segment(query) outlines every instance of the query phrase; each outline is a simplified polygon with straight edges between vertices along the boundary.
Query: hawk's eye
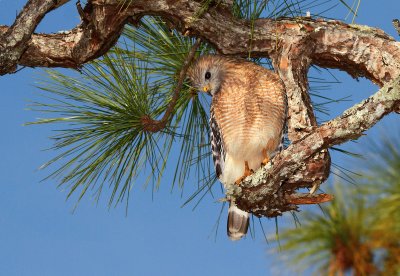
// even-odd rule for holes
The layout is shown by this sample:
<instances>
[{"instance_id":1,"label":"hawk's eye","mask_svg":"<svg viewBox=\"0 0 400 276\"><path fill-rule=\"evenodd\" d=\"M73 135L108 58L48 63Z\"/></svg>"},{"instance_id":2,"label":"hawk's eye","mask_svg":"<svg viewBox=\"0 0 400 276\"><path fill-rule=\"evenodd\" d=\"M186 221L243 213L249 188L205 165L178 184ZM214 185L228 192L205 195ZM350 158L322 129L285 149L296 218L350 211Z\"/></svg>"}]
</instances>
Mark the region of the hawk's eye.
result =
<instances>
[{"instance_id":1,"label":"hawk's eye","mask_svg":"<svg viewBox=\"0 0 400 276\"><path fill-rule=\"evenodd\" d=\"M211 73L207 71L205 75L205 78L206 80L210 79L211 75Z\"/></svg>"}]
</instances>

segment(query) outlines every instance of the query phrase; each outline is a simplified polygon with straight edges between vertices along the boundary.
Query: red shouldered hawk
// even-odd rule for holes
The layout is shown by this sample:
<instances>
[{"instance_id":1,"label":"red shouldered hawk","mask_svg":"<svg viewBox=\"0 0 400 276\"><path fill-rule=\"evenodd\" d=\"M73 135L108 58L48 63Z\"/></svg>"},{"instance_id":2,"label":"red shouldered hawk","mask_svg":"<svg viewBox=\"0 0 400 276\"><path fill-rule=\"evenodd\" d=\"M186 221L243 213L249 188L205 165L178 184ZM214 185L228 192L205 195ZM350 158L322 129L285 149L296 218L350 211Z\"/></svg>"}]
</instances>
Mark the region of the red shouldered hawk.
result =
<instances>
[{"instance_id":1,"label":"red shouldered hawk","mask_svg":"<svg viewBox=\"0 0 400 276\"><path fill-rule=\"evenodd\" d=\"M199 58L189 71L189 77L196 88L211 95L212 99L210 114L210 120L212 155L217 176L224 186L238 184L246 176L250 175L252 170L258 169L262 164L266 164L276 152L282 141L286 116L286 97L284 87L277 74L253 63L245 60L215 55L207 55ZM247 233L249 222L249 214L236 206L235 202L231 198L228 215L227 233L231 240L238 240Z\"/></svg>"}]
</instances>

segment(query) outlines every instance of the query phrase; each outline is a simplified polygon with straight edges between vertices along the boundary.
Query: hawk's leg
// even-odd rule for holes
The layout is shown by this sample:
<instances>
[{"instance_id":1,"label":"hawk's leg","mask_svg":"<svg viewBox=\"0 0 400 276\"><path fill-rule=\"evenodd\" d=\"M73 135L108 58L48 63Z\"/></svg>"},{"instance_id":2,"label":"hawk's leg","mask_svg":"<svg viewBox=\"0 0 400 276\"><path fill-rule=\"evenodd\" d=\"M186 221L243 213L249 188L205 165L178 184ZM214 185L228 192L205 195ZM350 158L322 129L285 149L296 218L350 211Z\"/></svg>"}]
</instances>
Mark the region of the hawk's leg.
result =
<instances>
[{"instance_id":1,"label":"hawk's leg","mask_svg":"<svg viewBox=\"0 0 400 276\"><path fill-rule=\"evenodd\" d=\"M263 158L264 158L261 164L263 166L265 166L270 160L270 158L268 154L266 149L263 149L262 152Z\"/></svg>"},{"instance_id":2,"label":"hawk's leg","mask_svg":"<svg viewBox=\"0 0 400 276\"><path fill-rule=\"evenodd\" d=\"M245 161L245 166L244 175L237 180L236 179L235 184L239 185L245 178L255 172L249 168L248 161Z\"/></svg>"}]
</instances>

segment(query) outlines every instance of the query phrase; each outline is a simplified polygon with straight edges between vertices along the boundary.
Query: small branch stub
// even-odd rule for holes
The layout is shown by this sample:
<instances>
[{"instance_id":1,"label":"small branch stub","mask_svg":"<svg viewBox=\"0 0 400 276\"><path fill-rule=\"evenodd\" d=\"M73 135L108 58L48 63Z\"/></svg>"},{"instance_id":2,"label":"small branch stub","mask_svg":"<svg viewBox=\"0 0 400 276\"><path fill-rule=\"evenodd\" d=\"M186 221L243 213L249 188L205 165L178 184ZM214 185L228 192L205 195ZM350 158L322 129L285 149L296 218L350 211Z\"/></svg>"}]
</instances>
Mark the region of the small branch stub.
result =
<instances>
[{"instance_id":1,"label":"small branch stub","mask_svg":"<svg viewBox=\"0 0 400 276\"><path fill-rule=\"evenodd\" d=\"M399 37L400 35L400 23L399 19L394 19L392 22L394 27L398 33Z\"/></svg>"},{"instance_id":2,"label":"small branch stub","mask_svg":"<svg viewBox=\"0 0 400 276\"><path fill-rule=\"evenodd\" d=\"M77 10L83 23L86 24L90 21L90 15L84 11L84 10L81 5L80 0L78 0L76 3Z\"/></svg>"}]
</instances>

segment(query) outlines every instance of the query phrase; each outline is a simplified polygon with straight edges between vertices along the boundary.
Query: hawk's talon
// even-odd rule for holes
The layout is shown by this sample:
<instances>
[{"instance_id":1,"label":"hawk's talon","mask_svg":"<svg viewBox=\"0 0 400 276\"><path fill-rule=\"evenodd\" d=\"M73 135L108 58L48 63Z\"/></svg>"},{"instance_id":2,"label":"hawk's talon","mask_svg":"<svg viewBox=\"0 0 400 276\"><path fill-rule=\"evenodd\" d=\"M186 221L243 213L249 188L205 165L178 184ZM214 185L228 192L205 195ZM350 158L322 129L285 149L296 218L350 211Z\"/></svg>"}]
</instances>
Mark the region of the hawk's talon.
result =
<instances>
[{"instance_id":1,"label":"hawk's talon","mask_svg":"<svg viewBox=\"0 0 400 276\"><path fill-rule=\"evenodd\" d=\"M245 166L244 175L237 180L235 182L236 185L238 185L248 176L249 176L255 172L251 169L250 169L247 161L245 161Z\"/></svg>"},{"instance_id":2,"label":"hawk's talon","mask_svg":"<svg viewBox=\"0 0 400 276\"><path fill-rule=\"evenodd\" d=\"M264 158L261 164L263 166L264 166L270 162L270 159L268 154L265 148L264 150L263 148L262 153L262 154Z\"/></svg>"},{"instance_id":3,"label":"hawk's talon","mask_svg":"<svg viewBox=\"0 0 400 276\"><path fill-rule=\"evenodd\" d=\"M265 158L261 163L262 166L264 166L270 162L269 158Z\"/></svg>"}]
</instances>

